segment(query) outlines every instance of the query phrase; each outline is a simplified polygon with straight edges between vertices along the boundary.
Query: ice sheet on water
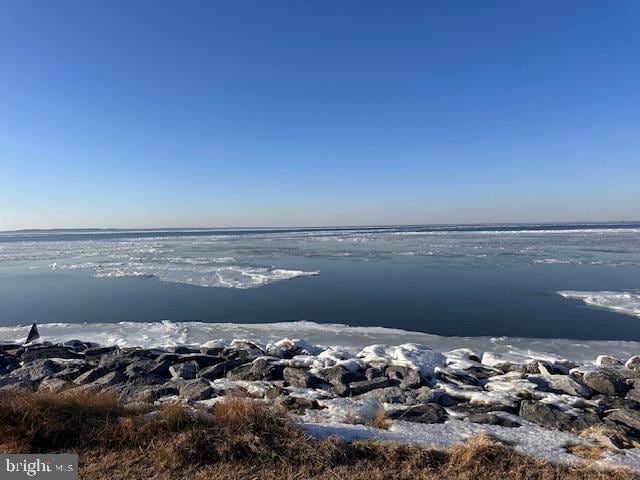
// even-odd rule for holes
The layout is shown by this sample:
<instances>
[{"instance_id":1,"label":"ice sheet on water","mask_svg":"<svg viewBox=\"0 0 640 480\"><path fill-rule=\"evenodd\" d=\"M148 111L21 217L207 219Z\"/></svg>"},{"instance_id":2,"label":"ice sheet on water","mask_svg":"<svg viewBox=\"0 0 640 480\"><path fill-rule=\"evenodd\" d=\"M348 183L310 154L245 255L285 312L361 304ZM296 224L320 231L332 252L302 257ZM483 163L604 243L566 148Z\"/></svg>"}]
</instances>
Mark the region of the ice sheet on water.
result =
<instances>
[{"instance_id":1,"label":"ice sheet on water","mask_svg":"<svg viewBox=\"0 0 640 480\"><path fill-rule=\"evenodd\" d=\"M89 269L101 277L153 276L165 281L213 287L242 288L258 287L277 281L318 274L317 268L300 268L312 259L362 261L422 262L438 266L474 265L509 266L560 264L565 265L640 265L638 228L544 228L540 226L488 226L477 226L428 228L424 227L392 227L381 229L270 231L201 232L194 236L192 232L138 232L131 232L126 237L105 238L99 234L68 235L61 240L51 241L46 233L29 237L31 241L21 241L0 233L0 266L26 266L30 268Z\"/></svg>"},{"instance_id":2,"label":"ice sheet on water","mask_svg":"<svg viewBox=\"0 0 640 480\"><path fill-rule=\"evenodd\" d=\"M558 291L557 293L565 298L580 300L588 305L634 316L640 316L640 292L622 291Z\"/></svg>"}]
</instances>

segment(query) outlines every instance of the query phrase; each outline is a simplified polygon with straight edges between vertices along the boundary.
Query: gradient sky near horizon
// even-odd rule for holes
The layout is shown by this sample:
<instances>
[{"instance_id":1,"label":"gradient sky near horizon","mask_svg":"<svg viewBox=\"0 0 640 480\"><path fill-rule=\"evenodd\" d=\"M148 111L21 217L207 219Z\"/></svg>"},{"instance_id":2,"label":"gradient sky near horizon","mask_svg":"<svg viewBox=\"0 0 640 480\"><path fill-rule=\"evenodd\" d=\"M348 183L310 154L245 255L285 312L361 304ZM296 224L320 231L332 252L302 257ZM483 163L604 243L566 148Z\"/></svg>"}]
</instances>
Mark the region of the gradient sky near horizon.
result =
<instances>
[{"instance_id":1,"label":"gradient sky near horizon","mask_svg":"<svg viewBox=\"0 0 640 480\"><path fill-rule=\"evenodd\" d=\"M615 220L640 220L640 2L635 0L499 1L256 0L204 1L42 1L0 0L0 230L27 228L96 227L262 226Z\"/></svg>"}]
</instances>

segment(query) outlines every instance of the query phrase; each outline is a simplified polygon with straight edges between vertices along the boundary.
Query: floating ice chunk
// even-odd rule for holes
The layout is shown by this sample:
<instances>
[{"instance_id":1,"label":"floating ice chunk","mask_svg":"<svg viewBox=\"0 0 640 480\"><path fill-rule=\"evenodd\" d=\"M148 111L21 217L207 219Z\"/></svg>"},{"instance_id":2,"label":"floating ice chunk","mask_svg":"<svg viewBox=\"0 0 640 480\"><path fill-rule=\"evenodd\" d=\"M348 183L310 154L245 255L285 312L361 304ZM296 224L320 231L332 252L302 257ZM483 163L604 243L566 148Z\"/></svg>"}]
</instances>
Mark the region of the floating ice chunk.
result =
<instances>
[{"instance_id":1,"label":"floating ice chunk","mask_svg":"<svg viewBox=\"0 0 640 480\"><path fill-rule=\"evenodd\" d=\"M383 345L371 345L363 349L357 354L365 363L382 366L389 365L403 366L421 371L425 376L429 377L433 376L434 368L444 366L445 362L445 357L442 353L434 351L423 345L412 343L407 343L395 346Z\"/></svg>"},{"instance_id":2,"label":"floating ice chunk","mask_svg":"<svg viewBox=\"0 0 640 480\"><path fill-rule=\"evenodd\" d=\"M635 316L640 316L640 293L624 291L619 292L613 291L570 291L558 291L557 293L565 298L581 300L588 305L613 311L619 313Z\"/></svg>"}]
</instances>

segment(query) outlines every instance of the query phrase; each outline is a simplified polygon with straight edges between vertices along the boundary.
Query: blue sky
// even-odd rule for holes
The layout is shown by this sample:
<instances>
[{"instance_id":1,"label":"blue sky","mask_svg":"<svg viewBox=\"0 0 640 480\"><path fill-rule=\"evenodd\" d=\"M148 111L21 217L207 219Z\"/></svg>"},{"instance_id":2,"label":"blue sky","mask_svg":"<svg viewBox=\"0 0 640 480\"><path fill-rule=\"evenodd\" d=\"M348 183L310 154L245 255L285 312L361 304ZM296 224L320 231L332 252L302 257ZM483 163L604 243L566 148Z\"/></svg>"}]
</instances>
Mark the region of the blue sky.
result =
<instances>
[{"instance_id":1,"label":"blue sky","mask_svg":"<svg viewBox=\"0 0 640 480\"><path fill-rule=\"evenodd\" d=\"M44 1L0 0L0 228L314 225L640 219L640 1L617 1L336 1Z\"/></svg>"}]
</instances>

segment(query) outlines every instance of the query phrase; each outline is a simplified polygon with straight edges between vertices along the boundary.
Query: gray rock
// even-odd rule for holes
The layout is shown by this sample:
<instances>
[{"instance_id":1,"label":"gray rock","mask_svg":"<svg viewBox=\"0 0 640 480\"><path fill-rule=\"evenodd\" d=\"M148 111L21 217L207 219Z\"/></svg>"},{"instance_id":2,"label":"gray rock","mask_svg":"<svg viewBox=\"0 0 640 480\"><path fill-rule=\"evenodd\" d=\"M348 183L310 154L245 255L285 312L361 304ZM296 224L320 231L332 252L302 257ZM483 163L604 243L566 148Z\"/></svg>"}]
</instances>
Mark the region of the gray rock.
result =
<instances>
[{"instance_id":1,"label":"gray rock","mask_svg":"<svg viewBox=\"0 0 640 480\"><path fill-rule=\"evenodd\" d=\"M191 379L195 379L199 369L198 363L194 361L171 365L173 366L169 367L169 371L173 378L180 378L188 380Z\"/></svg>"},{"instance_id":2,"label":"gray rock","mask_svg":"<svg viewBox=\"0 0 640 480\"><path fill-rule=\"evenodd\" d=\"M78 385L84 385L89 384L93 382L106 374L110 371L106 368L102 367L97 367L82 374L75 378L74 383Z\"/></svg>"},{"instance_id":3,"label":"gray rock","mask_svg":"<svg viewBox=\"0 0 640 480\"><path fill-rule=\"evenodd\" d=\"M517 414L519 409L516 407L506 405L492 404L494 405L486 404L481 404L466 402L449 407L450 411L465 415L479 414L484 413L498 412L499 411Z\"/></svg>"},{"instance_id":4,"label":"gray rock","mask_svg":"<svg viewBox=\"0 0 640 480\"><path fill-rule=\"evenodd\" d=\"M129 364L133 363L135 359L123 355L119 350L111 354L104 355L100 358L97 365L110 371L124 371Z\"/></svg>"},{"instance_id":5,"label":"gray rock","mask_svg":"<svg viewBox=\"0 0 640 480\"><path fill-rule=\"evenodd\" d=\"M452 369L448 368L439 368L436 370L435 377L439 380L444 382L451 383L459 387L472 386L476 387L480 387L481 385L480 381L473 376L462 371Z\"/></svg>"},{"instance_id":6,"label":"gray rock","mask_svg":"<svg viewBox=\"0 0 640 480\"><path fill-rule=\"evenodd\" d=\"M633 380L628 380L627 383L630 388L627 392L624 398L635 401L640 402L640 380L635 379Z\"/></svg>"},{"instance_id":7,"label":"gray rock","mask_svg":"<svg viewBox=\"0 0 640 480\"><path fill-rule=\"evenodd\" d=\"M148 359L140 359L134 361L128 365L125 369L124 373L128 375L141 374L145 373L149 374L151 370L157 366L156 361Z\"/></svg>"},{"instance_id":8,"label":"gray rock","mask_svg":"<svg viewBox=\"0 0 640 480\"><path fill-rule=\"evenodd\" d=\"M18 368L19 367L19 363L18 359L14 356L5 354L1 354L0 357L0 375L6 374Z\"/></svg>"},{"instance_id":9,"label":"gray rock","mask_svg":"<svg viewBox=\"0 0 640 480\"><path fill-rule=\"evenodd\" d=\"M276 381L283 380L283 374L284 366L270 363L266 358L258 358L250 364L237 367L234 369L227 372L226 377L233 380L260 381L258 380Z\"/></svg>"},{"instance_id":10,"label":"gray rock","mask_svg":"<svg viewBox=\"0 0 640 480\"><path fill-rule=\"evenodd\" d=\"M162 385L158 385L148 386L142 387L134 400L150 403L154 402L161 398L165 396L172 395L179 395L179 389L173 386L166 384Z\"/></svg>"},{"instance_id":11,"label":"gray rock","mask_svg":"<svg viewBox=\"0 0 640 480\"><path fill-rule=\"evenodd\" d=\"M252 355L256 355L261 356L266 353L264 349L256 343L249 340L235 340L231 343L233 343L233 348L240 350L251 352Z\"/></svg>"},{"instance_id":12,"label":"gray rock","mask_svg":"<svg viewBox=\"0 0 640 480\"><path fill-rule=\"evenodd\" d=\"M500 416L493 413L474 413L464 418L464 421L475 423L482 424L496 425L506 427L519 427L522 425L517 422Z\"/></svg>"},{"instance_id":13,"label":"gray rock","mask_svg":"<svg viewBox=\"0 0 640 480\"><path fill-rule=\"evenodd\" d=\"M198 379L188 380L183 383L179 388L179 396L188 401L194 401L205 400L216 396L216 390L211 386L209 381L199 377Z\"/></svg>"},{"instance_id":14,"label":"gray rock","mask_svg":"<svg viewBox=\"0 0 640 480\"><path fill-rule=\"evenodd\" d=\"M505 373L502 371L479 363L464 369L463 370L465 373L474 377L479 380L484 380L498 375L502 375Z\"/></svg>"},{"instance_id":15,"label":"gray rock","mask_svg":"<svg viewBox=\"0 0 640 480\"><path fill-rule=\"evenodd\" d=\"M121 402L125 403L137 402L152 403L166 395L178 395L179 391L175 386L161 385L147 386L128 383L122 384L115 384L107 387L102 390L105 393L113 393Z\"/></svg>"},{"instance_id":16,"label":"gray rock","mask_svg":"<svg viewBox=\"0 0 640 480\"><path fill-rule=\"evenodd\" d=\"M245 359L233 359L208 367L204 368L198 371L197 377L212 380L223 378L227 372L245 363Z\"/></svg>"},{"instance_id":17,"label":"gray rock","mask_svg":"<svg viewBox=\"0 0 640 480\"><path fill-rule=\"evenodd\" d=\"M60 371L59 366L54 362L48 359L38 359L40 360L35 360L19 368L12 371L10 375L25 380L36 381L40 381L47 377L49 377Z\"/></svg>"},{"instance_id":18,"label":"gray rock","mask_svg":"<svg viewBox=\"0 0 640 480\"><path fill-rule=\"evenodd\" d=\"M68 359L73 359L84 358L82 354L78 353L71 348L52 345L53 346L37 347L29 347L22 353L21 358L24 363L29 363L41 359L59 358Z\"/></svg>"},{"instance_id":19,"label":"gray rock","mask_svg":"<svg viewBox=\"0 0 640 480\"><path fill-rule=\"evenodd\" d=\"M286 367L283 371L283 378L286 383L294 387L307 388L316 388L321 382L321 380L313 375L306 369L300 368Z\"/></svg>"},{"instance_id":20,"label":"gray rock","mask_svg":"<svg viewBox=\"0 0 640 480\"><path fill-rule=\"evenodd\" d=\"M297 397L293 397L289 395L280 395L274 402L274 406L279 407L300 415L304 414L306 410L315 409L319 409L320 407L317 401L310 399Z\"/></svg>"},{"instance_id":21,"label":"gray rock","mask_svg":"<svg viewBox=\"0 0 640 480\"><path fill-rule=\"evenodd\" d=\"M70 366L61 370L55 374L54 374L52 378L60 379L68 382L73 381L88 370L88 366L84 365L82 366Z\"/></svg>"},{"instance_id":22,"label":"gray rock","mask_svg":"<svg viewBox=\"0 0 640 480\"><path fill-rule=\"evenodd\" d=\"M0 352L5 353L11 352L9 353L14 356L15 352L16 352L22 348L22 345L17 344L13 344L3 343L5 344L0 344Z\"/></svg>"},{"instance_id":23,"label":"gray rock","mask_svg":"<svg viewBox=\"0 0 640 480\"><path fill-rule=\"evenodd\" d=\"M599 355L596 360L596 365L623 365L622 361L614 357L607 355Z\"/></svg>"},{"instance_id":24,"label":"gray rock","mask_svg":"<svg viewBox=\"0 0 640 480\"><path fill-rule=\"evenodd\" d=\"M392 386L392 381L387 378L380 377L369 380L365 380L354 382L349 383L346 392L350 395L360 395L375 389L385 388L391 386Z\"/></svg>"},{"instance_id":25,"label":"gray rock","mask_svg":"<svg viewBox=\"0 0 640 480\"><path fill-rule=\"evenodd\" d=\"M554 405L528 400L521 401L519 415L523 418L547 428L570 431L579 431L594 425L600 424L601 422L598 416L590 412L586 412L578 416L575 416L563 411Z\"/></svg>"},{"instance_id":26,"label":"gray rock","mask_svg":"<svg viewBox=\"0 0 640 480\"><path fill-rule=\"evenodd\" d=\"M365 380L364 375L355 373L340 365L330 367L321 369L315 372L315 375L322 380L336 387L345 387L350 383Z\"/></svg>"},{"instance_id":27,"label":"gray rock","mask_svg":"<svg viewBox=\"0 0 640 480\"><path fill-rule=\"evenodd\" d=\"M100 359L103 355L110 355L119 350L119 347L115 346L111 346L109 347L102 347L90 348L85 350L84 354L86 361L96 361Z\"/></svg>"},{"instance_id":28,"label":"gray rock","mask_svg":"<svg viewBox=\"0 0 640 480\"><path fill-rule=\"evenodd\" d=\"M84 352L90 349L93 349L99 347L99 345L95 343L91 342L86 342L79 340L75 339L73 340L66 341L61 344L63 347L67 347L77 352Z\"/></svg>"},{"instance_id":29,"label":"gray rock","mask_svg":"<svg viewBox=\"0 0 640 480\"><path fill-rule=\"evenodd\" d=\"M28 392L32 392L36 390L38 383L24 378L13 377L11 376L8 376L0 378L0 392L17 393Z\"/></svg>"},{"instance_id":30,"label":"gray rock","mask_svg":"<svg viewBox=\"0 0 640 480\"><path fill-rule=\"evenodd\" d=\"M640 402L631 398L628 395L625 397L597 395L592 397L592 401L597 401L598 412L602 415L606 414L610 410L619 409L623 408L633 410L640 410Z\"/></svg>"},{"instance_id":31,"label":"gray rock","mask_svg":"<svg viewBox=\"0 0 640 480\"><path fill-rule=\"evenodd\" d=\"M170 377L171 375L169 369L175 363L173 359L167 358L161 358L156 359L154 365L149 371L150 374L159 376L164 377Z\"/></svg>"},{"instance_id":32,"label":"gray rock","mask_svg":"<svg viewBox=\"0 0 640 480\"><path fill-rule=\"evenodd\" d=\"M127 383L141 386L148 385L156 385L165 383L166 379L155 375L150 374L147 372L140 372L138 373L125 373Z\"/></svg>"},{"instance_id":33,"label":"gray rock","mask_svg":"<svg viewBox=\"0 0 640 480\"><path fill-rule=\"evenodd\" d=\"M407 393L397 386L390 386L390 387L375 389L354 398L357 399L365 399L374 398L381 403L398 404L407 404ZM424 402L413 402L416 403L427 403L423 401Z\"/></svg>"},{"instance_id":34,"label":"gray rock","mask_svg":"<svg viewBox=\"0 0 640 480\"><path fill-rule=\"evenodd\" d=\"M384 369L376 367L371 367L366 369L365 374L365 378L368 380L372 380L370 379L384 377L385 373Z\"/></svg>"},{"instance_id":35,"label":"gray rock","mask_svg":"<svg viewBox=\"0 0 640 480\"><path fill-rule=\"evenodd\" d=\"M579 396L587 399L591 398L594 392L589 388L568 375L529 375L527 379L536 384L541 391Z\"/></svg>"},{"instance_id":36,"label":"gray rock","mask_svg":"<svg viewBox=\"0 0 640 480\"><path fill-rule=\"evenodd\" d=\"M623 396L630 388L625 382L624 378L620 376L614 371L601 369L602 370L590 371L584 374L583 379L583 383L597 392L607 395L612 395Z\"/></svg>"},{"instance_id":37,"label":"gray rock","mask_svg":"<svg viewBox=\"0 0 640 480\"><path fill-rule=\"evenodd\" d=\"M105 388L105 387L123 383L126 381L126 376L122 372L118 371L111 371L100 377L90 384L91 386L101 388Z\"/></svg>"},{"instance_id":38,"label":"gray rock","mask_svg":"<svg viewBox=\"0 0 640 480\"><path fill-rule=\"evenodd\" d=\"M424 386L414 390L405 391L407 405L414 405L426 403L436 403L446 408L457 405L458 402L445 392L441 390L432 389L428 387Z\"/></svg>"},{"instance_id":39,"label":"gray rock","mask_svg":"<svg viewBox=\"0 0 640 480\"><path fill-rule=\"evenodd\" d=\"M636 370L640 370L640 356L631 356L625 363L625 367L629 369Z\"/></svg>"},{"instance_id":40,"label":"gray rock","mask_svg":"<svg viewBox=\"0 0 640 480\"><path fill-rule=\"evenodd\" d=\"M612 411L608 414L606 418L617 423L625 425L637 431L640 431L640 411L628 409L629 408L621 408Z\"/></svg>"},{"instance_id":41,"label":"gray rock","mask_svg":"<svg viewBox=\"0 0 640 480\"><path fill-rule=\"evenodd\" d=\"M398 381L401 389L414 389L421 386L425 383L420 371L401 366L388 366L385 370L385 375L391 380Z\"/></svg>"},{"instance_id":42,"label":"gray rock","mask_svg":"<svg viewBox=\"0 0 640 480\"><path fill-rule=\"evenodd\" d=\"M166 351L170 353L183 354L191 354L195 353L198 354L202 352L199 348L195 348L184 346L170 346L166 348Z\"/></svg>"},{"instance_id":43,"label":"gray rock","mask_svg":"<svg viewBox=\"0 0 640 480\"><path fill-rule=\"evenodd\" d=\"M447 414L443 407L439 405L431 403L412 406L405 409L387 412L387 417L393 419L419 423L443 423L447 418Z\"/></svg>"},{"instance_id":44,"label":"gray rock","mask_svg":"<svg viewBox=\"0 0 640 480\"><path fill-rule=\"evenodd\" d=\"M224 349L224 347L200 347L200 353L211 356L220 356Z\"/></svg>"},{"instance_id":45,"label":"gray rock","mask_svg":"<svg viewBox=\"0 0 640 480\"><path fill-rule=\"evenodd\" d=\"M178 359L175 360L175 363L196 362L201 369L215 365L220 363L225 360L216 356L208 355L198 353L196 354L190 354L180 355ZM161 358L168 358L164 354Z\"/></svg>"}]
</instances>

